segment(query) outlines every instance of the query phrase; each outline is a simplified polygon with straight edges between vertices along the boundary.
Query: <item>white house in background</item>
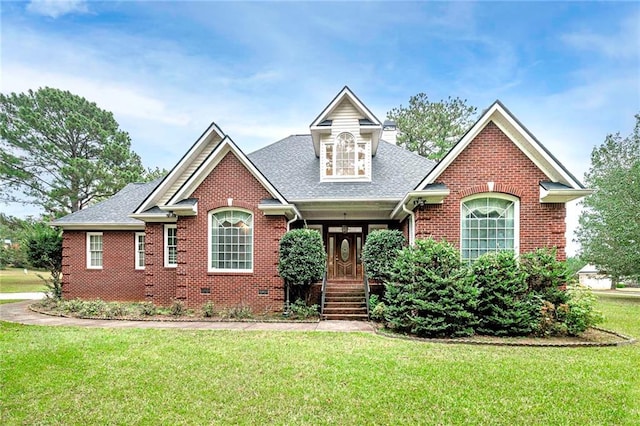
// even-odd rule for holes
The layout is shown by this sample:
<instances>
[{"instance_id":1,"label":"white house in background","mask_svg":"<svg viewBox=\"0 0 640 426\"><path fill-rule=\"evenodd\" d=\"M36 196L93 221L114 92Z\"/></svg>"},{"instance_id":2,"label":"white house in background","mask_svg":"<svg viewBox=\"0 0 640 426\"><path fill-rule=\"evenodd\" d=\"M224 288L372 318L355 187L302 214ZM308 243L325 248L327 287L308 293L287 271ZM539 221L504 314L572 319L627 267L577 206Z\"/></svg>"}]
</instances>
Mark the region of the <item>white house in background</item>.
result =
<instances>
[{"instance_id":1,"label":"white house in background","mask_svg":"<svg viewBox=\"0 0 640 426\"><path fill-rule=\"evenodd\" d=\"M577 272L579 279L579 283L592 289L602 290L611 289L611 277L607 275L600 273L594 265L588 264L581 269Z\"/></svg>"}]
</instances>

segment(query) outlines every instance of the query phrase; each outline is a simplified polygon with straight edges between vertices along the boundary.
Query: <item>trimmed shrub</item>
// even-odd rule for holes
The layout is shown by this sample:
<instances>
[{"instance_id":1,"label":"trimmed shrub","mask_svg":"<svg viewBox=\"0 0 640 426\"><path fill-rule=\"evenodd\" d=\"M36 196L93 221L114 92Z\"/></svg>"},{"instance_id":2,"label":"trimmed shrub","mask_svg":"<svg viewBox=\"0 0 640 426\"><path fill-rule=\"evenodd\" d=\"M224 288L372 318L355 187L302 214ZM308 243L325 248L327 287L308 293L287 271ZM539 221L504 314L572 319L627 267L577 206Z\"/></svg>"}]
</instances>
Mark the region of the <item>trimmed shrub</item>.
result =
<instances>
[{"instance_id":1,"label":"trimmed shrub","mask_svg":"<svg viewBox=\"0 0 640 426\"><path fill-rule=\"evenodd\" d=\"M288 286L292 286L296 297L290 297L294 300L301 297L306 299L309 287L312 282L321 280L325 271L326 259L326 255L321 235L317 231L308 229L295 229L284 234L279 243L279 251L278 272Z\"/></svg>"},{"instance_id":2,"label":"trimmed shrub","mask_svg":"<svg viewBox=\"0 0 640 426\"><path fill-rule=\"evenodd\" d=\"M362 251L362 258L366 273L369 279L376 280L383 282L389 279L394 262L400 251L406 244L406 240L402 232L397 230L375 230L368 234L368 235Z\"/></svg>"},{"instance_id":3,"label":"trimmed shrub","mask_svg":"<svg viewBox=\"0 0 640 426\"><path fill-rule=\"evenodd\" d=\"M466 267L462 264L458 250L447 242L438 242L431 239L416 241L415 247L405 247L399 254L392 269L391 278L385 285L386 289L385 297L386 301L385 318L389 328L426 337L446 337L469 336L474 334L474 328L477 323L475 312L477 305L478 290L473 284L473 280Z\"/></svg>"},{"instance_id":4,"label":"trimmed shrub","mask_svg":"<svg viewBox=\"0 0 640 426\"><path fill-rule=\"evenodd\" d=\"M503 251L496 253L488 253L475 260L471 266L475 284L479 290L477 314L479 322L476 331L482 334L500 336L519 336L531 333L535 325L539 303L533 298L527 296L528 288L525 275L520 268L517 260L512 252Z\"/></svg>"},{"instance_id":5,"label":"trimmed shrub","mask_svg":"<svg viewBox=\"0 0 640 426\"><path fill-rule=\"evenodd\" d=\"M569 272L565 263L557 260L557 249L541 248L529 253L523 253L519 259L521 268L526 275L526 280L529 290L543 296L550 290L552 291L564 288L569 280Z\"/></svg>"}]
</instances>

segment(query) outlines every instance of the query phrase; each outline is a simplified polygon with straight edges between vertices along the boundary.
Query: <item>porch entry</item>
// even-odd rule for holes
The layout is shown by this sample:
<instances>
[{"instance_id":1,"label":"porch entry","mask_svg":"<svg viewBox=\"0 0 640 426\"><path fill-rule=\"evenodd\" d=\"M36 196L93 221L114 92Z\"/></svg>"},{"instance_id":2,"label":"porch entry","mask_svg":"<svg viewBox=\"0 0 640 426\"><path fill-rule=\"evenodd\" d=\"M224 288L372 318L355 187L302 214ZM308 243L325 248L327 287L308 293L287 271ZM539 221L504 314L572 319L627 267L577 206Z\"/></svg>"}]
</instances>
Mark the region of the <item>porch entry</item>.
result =
<instances>
[{"instance_id":1,"label":"porch entry","mask_svg":"<svg viewBox=\"0 0 640 426\"><path fill-rule=\"evenodd\" d=\"M363 228L359 226L351 226L333 227L328 227L327 251L328 279L335 280L363 280L363 268L361 255L363 242Z\"/></svg>"}]
</instances>

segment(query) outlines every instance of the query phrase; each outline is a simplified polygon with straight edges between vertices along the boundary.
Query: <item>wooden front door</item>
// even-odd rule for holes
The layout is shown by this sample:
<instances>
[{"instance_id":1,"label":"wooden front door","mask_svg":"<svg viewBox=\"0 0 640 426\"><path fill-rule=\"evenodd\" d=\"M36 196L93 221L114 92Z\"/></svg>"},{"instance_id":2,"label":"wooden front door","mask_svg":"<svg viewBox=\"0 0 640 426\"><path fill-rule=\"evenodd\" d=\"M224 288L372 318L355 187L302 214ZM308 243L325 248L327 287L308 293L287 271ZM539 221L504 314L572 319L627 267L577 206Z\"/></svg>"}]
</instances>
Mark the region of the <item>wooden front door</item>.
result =
<instances>
[{"instance_id":1,"label":"wooden front door","mask_svg":"<svg viewBox=\"0 0 640 426\"><path fill-rule=\"evenodd\" d=\"M338 234L330 233L328 240L328 274L330 279L358 279L362 278L361 266L358 261L359 249L358 245L361 244L361 234Z\"/></svg>"}]
</instances>

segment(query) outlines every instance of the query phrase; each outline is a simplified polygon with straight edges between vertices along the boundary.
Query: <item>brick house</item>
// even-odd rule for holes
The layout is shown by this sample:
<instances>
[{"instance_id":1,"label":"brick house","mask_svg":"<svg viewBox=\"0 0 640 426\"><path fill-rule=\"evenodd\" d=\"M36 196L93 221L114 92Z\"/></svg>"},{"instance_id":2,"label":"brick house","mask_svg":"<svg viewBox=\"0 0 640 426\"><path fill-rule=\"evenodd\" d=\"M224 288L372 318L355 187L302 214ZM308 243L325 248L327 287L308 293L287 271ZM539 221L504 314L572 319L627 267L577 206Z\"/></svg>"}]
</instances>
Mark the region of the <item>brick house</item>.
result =
<instances>
[{"instance_id":1,"label":"brick house","mask_svg":"<svg viewBox=\"0 0 640 426\"><path fill-rule=\"evenodd\" d=\"M101 298L105 300L148 301L165 306L177 298L194 309L211 300L217 308L247 304L256 312L282 311L285 297L284 284L277 272L279 238L289 229L306 227L320 231L327 251L327 282L363 286L363 269L359 254L369 232L375 229L401 229L412 243L417 238L443 238L457 245L464 259L473 259L486 252L501 250L524 252L540 247L557 247L560 259L565 257L565 203L591 193L498 101L492 104L440 162L433 162L395 145L395 125L380 121L346 86L310 124L310 134L290 136L247 155L217 125L211 124L165 178L145 184L129 184L112 198L53 222L64 229L63 290L64 298Z\"/></svg>"}]
</instances>

